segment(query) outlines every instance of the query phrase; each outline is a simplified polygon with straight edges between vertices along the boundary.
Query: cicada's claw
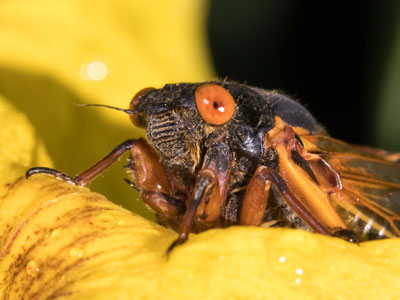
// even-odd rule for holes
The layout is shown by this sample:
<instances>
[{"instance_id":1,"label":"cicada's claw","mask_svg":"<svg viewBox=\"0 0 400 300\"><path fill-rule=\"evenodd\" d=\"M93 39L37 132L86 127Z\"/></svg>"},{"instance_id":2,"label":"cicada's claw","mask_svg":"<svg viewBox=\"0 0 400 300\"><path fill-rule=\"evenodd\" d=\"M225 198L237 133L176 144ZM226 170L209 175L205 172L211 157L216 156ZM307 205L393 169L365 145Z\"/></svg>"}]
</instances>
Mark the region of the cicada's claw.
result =
<instances>
[{"instance_id":1,"label":"cicada's claw","mask_svg":"<svg viewBox=\"0 0 400 300\"><path fill-rule=\"evenodd\" d=\"M61 172L54 169L43 167L36 167L29 169L26 173L26 178L28 178L36 174L46 174L50 175L67 182L74 185L79 185L80 178L79 177L75 177L73 178Z\"/></svg>"}]
</instances>

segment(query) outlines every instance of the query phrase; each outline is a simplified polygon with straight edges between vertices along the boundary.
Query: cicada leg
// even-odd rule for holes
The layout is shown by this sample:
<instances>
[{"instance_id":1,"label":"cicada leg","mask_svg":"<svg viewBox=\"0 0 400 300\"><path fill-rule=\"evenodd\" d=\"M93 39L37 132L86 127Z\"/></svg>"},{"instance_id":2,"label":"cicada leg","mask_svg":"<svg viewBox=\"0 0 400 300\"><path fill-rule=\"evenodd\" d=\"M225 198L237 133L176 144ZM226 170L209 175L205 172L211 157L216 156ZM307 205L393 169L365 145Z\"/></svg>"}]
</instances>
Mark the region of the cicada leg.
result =
<instances>
[{"instance_id":1,"label":"cicada leg","mask_svg":"<svg viewBox=\"0 0 400 300\"><path fill-rule=\"evenodd\" d=\"M131 149L137 140L130 139L124 142L115 147L108 155L91 167L83 172L79 174L74 177L71 177L63 173L56 170L50 168L38 167L33 168L29 169L26 173L26 178L28 178L35 174L39 174L42 173L51 175L55 177L66 181L72 184L83 186L87 184L106 169L112 164L126 151Z\"/></svg>"},{"instance_id":2,"label":"cicada leg","mask_svg":"<svg viewBox=\"0 0 400 300\"><path fill-rule=\"evenodd\" d=\"M262 224L263 219L267 205L268 196L270 191L271 181L267 179L263 175L263 170L265 167L261 166L256 170L247 187L243 200L240 212L240 219L239 223L242 225L249 225L258 226Z\"/></svg>"},{"instance_id":3,"label":"cicada leg","mask_svg":"<svg viewBox=\"0 0 400 300\"><path fill-rule=\"evenodd\" d=\"M211 192L216 183L216 173L209 169L207 170L201 170L198 175L194 189L193 198L191 203L186 212L179 229L179 234L177 239L171 244L167 250L167 255L171 252L173 248L185 242L188 238L189 233L191 229L195 216L197 210L200 203L204 196Z\"/></svg>"},{"instance_id":4,"label":"cicada leg","mask_svg":"<svg viewBox=\"0 0 400 300\"><path fill-rule=\"evenodd\" d=\"M167 174L159 156L147 142L143 139L138 139L131 148L131 160L127 167L131 171L134 178L134 183L128 182L139 190L142 200L155 212L161 223L167 223L175 229L177 225L168 222L168 219L177 217L183 214L185 210L185 204L183 199L178 199L171 185L171 182Z\"/></svg>"},{"instance_id":5,"label":"cicada leg","mask_svg":"<svg viewBox=\"0 0 400 300\"><path fill-rule=\"evenodd\" d=\"M26 174L27 178L35 174L42 173L49 174L76 185L83 186L87 184L111 165L125 152L130 150L132 159L128 167L132 171L135 183L128 181L131 185L138 189L144 202L157 213L155 214L168 218L174 217L184 212L185 206L183 201L175 198L172 191L170 182L158 155L144 139L141 138L136 140L134 139L128 140L120 144L111 151L108 155L88 169L74 177L69 176L53 169L39 167L28 170Z\"/></svg>"},{"instance_id":6,"label":"cicada leg","mask_svg":"<svg viewBox=\"0 0 400 300\"><path fill-rule=\"evenodd\" d=\"M316 232L326 235L340 237L352 242L359 242L355 234L349 230L346 224L331 204L329 193L329 189L326 188L327 180L318 180L305 156L303 156L303 150L304 146L300 137L293 128L279 119L275 121L279 126L267 133L265 139L266 145L273 148L277 154L277 168L272 169L266 167L260 172L266 180L270 180L279 191L285 201L293 210L304 221ZM333 170L326 169L329 179L329 183L336 184L336 178Z\"/></svg>"},{"instance_id":7,"label":"cicada leg","mask_svg":"<svg viewBox=\"0 0 400 300\"><path fill-rule=\"evenodd\" d=\"M186 211L183 219L180 225L178 238L171 244L167 251L168 254L175 246L183 243L187 240L189 233L192 229L194 220L199 226L210 227L214 227L221 214L221 209L226 198L227 187L229 182L232 156L228 146L224 143L218 143L209 149L205 155L202 167L196 174L195 184L193 189L191 202Z\"/></svg>"},{"instance_id":8,"label":"cicada leg","mask_svg":"<svg viewBox=\"0 0 400 300\"><path fill-rule=\"evenodd\" d=\"M262 219L267 203L269 187L271 183L277 188L282 196L290 207L317 232L327 235L332 235L333 233L313 215L310 212L296 197L290 190L285 182L279 174L277 170L269 168L264 166L260 166L251 180L245 194L240 219L240 224L251 225L259 225L262 223ZM258 219L251 220L252 213L256 215ZM257 207L260 207L260 211L257 213Z\"/></svg>"}]
</instances>

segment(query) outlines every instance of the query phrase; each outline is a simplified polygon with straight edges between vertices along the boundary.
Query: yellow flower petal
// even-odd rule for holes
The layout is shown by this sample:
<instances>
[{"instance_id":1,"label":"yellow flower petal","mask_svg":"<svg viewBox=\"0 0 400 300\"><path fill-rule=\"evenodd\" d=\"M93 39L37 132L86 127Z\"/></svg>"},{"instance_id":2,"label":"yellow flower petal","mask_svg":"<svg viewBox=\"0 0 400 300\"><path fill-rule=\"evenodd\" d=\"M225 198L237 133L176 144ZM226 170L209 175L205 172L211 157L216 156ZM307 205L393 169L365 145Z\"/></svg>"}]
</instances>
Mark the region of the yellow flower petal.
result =
<instances>
[{"instance_id":1,"label":"yellow flower petal","mask_svg":"<svg viewBox=\"0 0 400 300\"><path fill-rule=\"evenodd\" d=\"M0 182L0 196L7 192L5 185L13 182L24 173L27 168L34 165L51 165L52 163L48 155L40 138L36 136L33 128L24 114L18 111L0 95Z\"/></svg>"},{"instance_id":2,"label":"yellow flower petal","mask_svg":"<svg viewBox=\"0 0 400 300\"><path fill-rule=\"evenodd\" d=\"M0 252L0 294L9 299L43 299L66 295L68 299L131 299L122 295L137 293L133 287L138 288L139 280L142 284L150 278L146 276L149 268L155 268L157 259L164 256L163 245L167 245L172 237L172 233L149 221L137 216L108 201L99 194L91 193L88 189L75 187L48 176L38 175L28 180L20 180L15 183L1 203L0 218L0 226L2 230Z\"/></svg>"},{"instance_id":3,"label":"yellow flower petal","mask_svg":"<svg viewBox=\"0 0 400 300\"><path fill-rule=\"evenodd\" d=\"M9 299L44 299L63 296L67 299L326 299L395 299L400 297L400 278L399 239L366 243L359 246L340 240L298 230L237 227L208 231L198 235L193 234L187 243L178 247L167 258L165 250L176 235L166 229L127 211L85 188L75 187L45 175L35 175L31 179L17 181L1 203L0 226L3 230L1 244L0 293Z\"/></svg>"}]
</instances>

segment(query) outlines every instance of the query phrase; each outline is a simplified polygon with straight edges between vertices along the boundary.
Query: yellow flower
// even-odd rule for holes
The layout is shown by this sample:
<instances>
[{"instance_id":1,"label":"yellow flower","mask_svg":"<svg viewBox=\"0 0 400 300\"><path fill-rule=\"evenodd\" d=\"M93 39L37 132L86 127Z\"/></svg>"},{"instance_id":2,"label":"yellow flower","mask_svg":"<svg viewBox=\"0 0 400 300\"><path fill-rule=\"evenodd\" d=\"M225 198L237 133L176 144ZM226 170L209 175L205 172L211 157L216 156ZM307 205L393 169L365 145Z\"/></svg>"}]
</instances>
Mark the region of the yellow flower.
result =
<instances>
[{"instance_id":1,"label":"yellow flower","mask_svg":"<svg viewBox=\"0 0 400 300\"><path fill-rule=\"evenodd\" d=\"M188 242L178 247L167 258L165 251L177 234L109 201L104 196L66 183L47 175L36 175L26 180L23 173L31 166L52 166L47 149L57 168L69 174L84 170L123 140L139 136L125 116L118 112L76 107L71 103L100 103L126 107L132 95L143 87L177 81L197 81L210 78L212 73L206 53L203 33L206 2L199 0L76 1L29 1L15 0L0 2L0 93L4 96L0 101L0 299L297 299L400 299L400 239L364 243L359 246L341 240L298 230L244 227L210 230L201 234L192 234ZM123 172L118 167L105 175L93 189L100 191L116 202L132 207L135 212L146 213L139 201L127 201L134 193L121 179Z\"/></svg>"}]
</instances>

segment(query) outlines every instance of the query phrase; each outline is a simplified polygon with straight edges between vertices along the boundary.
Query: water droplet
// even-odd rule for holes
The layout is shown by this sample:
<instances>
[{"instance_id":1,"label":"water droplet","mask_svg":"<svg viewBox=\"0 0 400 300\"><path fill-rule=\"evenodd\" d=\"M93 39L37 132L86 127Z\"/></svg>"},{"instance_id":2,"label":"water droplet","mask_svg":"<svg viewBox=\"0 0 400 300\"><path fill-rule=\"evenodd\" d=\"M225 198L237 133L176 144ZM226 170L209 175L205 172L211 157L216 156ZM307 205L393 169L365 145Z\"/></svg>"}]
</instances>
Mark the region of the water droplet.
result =
<instances>
[{"instance_id":1,"label":"water droplet","mask_svg":"<svg viewBox=\"0 0 400 300\"><path fill-rule=\"evenodd\" d=\"M69 253L70 257L79 257L79 258L83 256L83 250L78 248L72 248Z\"/></svg>"},{"instance_id":2,"label":"water droplet","mask_svg":"<svg viewBox=\"0 0 400 300\"><path fill-rule=\"evenodd\" d=\"M126 225L125 224L124 220L120 220L116 223L120 226Z\"/></svg>"},{"instance_id":3,"label":"water droplet","mask_svg":"<svg viewBox=\"0 0 400 300\"><path fill-rule=\"evenodd\" d=\"M35 277L37 276L40 269L35 261L32 260L27 263L26 268L27 275L31 277Z\"/></svg>"},{"instance_id":4,"label":"water droplet","mask_svg":"<svg viewBox=\"0 0 400 300\"><path fill-rule=\"evenodd\" d=\"M108 74L108 69L106 65L102 62L98 61L93 61L95 62L86 63L81 66L80 71L80 75L82 79L87 80L99 81L104 79Z\"/></svg>"},{"instance_id":5,"label":"water droplet","mask_svg":"<svg viewBox=\"0 0 400 300\"><path fill-rule=\"evenodd\" d=\"M297 278L296 277L295 282L297 285L301 284L301 279Z\"/></svg>"},{"instance_id":6,"label":"water droplet","mask_svg":"<svg viewBox=\"0 0 400 300\"><path fill-rule=\"evenodd\" d=\"M50 238L55 238L59 237L61 232L60 229L56 229L52 231L50 236L52 237Z\"/></svg>"},{"instance_id":7,"label":"water droplet","mask_svg":"<svg viewBox=\"0 0 400 300\"><path fill-rule=\"evenodd\" d=\"M296 271L296 272L298 275L302 275L303 274L303 270L301 268L297 268Z\"/></svg>"},{"instance_id":8,"label":"water droplet","mask_svg":"<svg viewBox=\"0 0 400 300\"><path fill-rule=\"evenodd\" d=\"M284 256L280 256L282 257L279 257L279 261L282 263L286 261L286 258Z\"/></svg>"}]
</instances>

